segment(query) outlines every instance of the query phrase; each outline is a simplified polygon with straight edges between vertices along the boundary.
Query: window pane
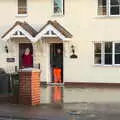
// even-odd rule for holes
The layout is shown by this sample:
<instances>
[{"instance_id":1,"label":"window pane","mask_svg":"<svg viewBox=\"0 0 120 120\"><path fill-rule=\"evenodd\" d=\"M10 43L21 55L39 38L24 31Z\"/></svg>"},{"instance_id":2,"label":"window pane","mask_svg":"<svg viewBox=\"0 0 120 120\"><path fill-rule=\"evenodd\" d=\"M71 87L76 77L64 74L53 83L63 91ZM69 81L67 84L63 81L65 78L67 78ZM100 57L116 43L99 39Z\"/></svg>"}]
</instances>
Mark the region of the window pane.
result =
<instances>
[{"instance_id":1,"label":"window pane","mask_svg":"<svg viewBox=\"0 0 120 120\"><path fill-rule=\"evenodd\" d=\"M95 64L101 64L101 54L95 54L94 61Z\"/></svg>"},{"instance_id":2,"label":"window pane","mask_svg":"<svg viewBox=\"0 0 120 120\"><path fill-rule=\"evenodd\" d=\"M98 15L106 15L107 13L106 7L98 7Z\"/></svg>"},{"instance_id":3,"label":"window pane","mask_svg":"<svg viewBox=\"0 0 120 120\"><path fill-rule=\"evenodd\" d=\"M112 54L105 54L105 64L112 64Z\"/></svg>"},{"instance_id":4,"label":"window pane","mask_svg":"<svg viewBox=\"0 0 120 120\"><path fill-rule=\"evenodd\" d=\"M120 43L115 43L115 53L120 53Z\"/></svg>"},{"instance_id":5,"label":"window pane","mask_svg":"<svg viewBox=\"0 0 120 120\"><path fill-rule=\"evenodd\" d=\"M27 12L27 0L18 0L18 14L26 14Z\"/></svg>"},{"instance_id":6,"label":"window pane","mask_svg":"<svg viewBox=\"0 0 120 120\"><path fill-rule=\"evenodd\" d=\"M116 54L115 57L115 64L120 64L120 54Z\"/></svg>"},{"instance_id":7,"label":"window pane","mask_svg":"<svg viewBox=\"0 0 120 120\"><path fill-rule=\"evenodd\" d=\"M120 64L120 43L115 43L115 64Z\"/></svg>"},{"instance_id":8,"label":"window pane","mask_svg":"<svg viewBox=\"0 0 120 120\"><path fill-rule=\"evenodd\" d=\"M94 63L97 64L101 64L101 43L95 43L94 46Z\"/></svg>"},{"instance_id":9,"label":"window pane","mask_svg":"<svg viewBox=\"0 0 120 120\"><path fill-rule=\"evenodd\" d=\"M113 5L120 5L120 0L110 0L110 4Z\"/></svg>"},{"instance_id":10,"label":"window pane","mask_svg":"<svg viewBox=\"0 0 120 120\"><path fill-rule=\"evenodd\" d=\"M115 7L111 7L111 9L110 14L113 15L119 15L120 11L119 13L119 6L113 6Z\"/></svg>"},{"instance_id":11,"label":"window pane","mask_svg":"<svg viewBox=\"0 0 120 120\"><path fill-rule=\"evenodd\" d=\"M94 48L95 52L94 50L95 54L97 53L101 53L101 43L95 43L94 46L95 50Z\"/></svg>"},{"instance_id":12,"label":"window pane","mask_svg":"<svg viewBox=\"0 0 120 120\"><path fill-rule=\"evenodd\" d=\"M54 0L54 13L63 13L63 0Z\"/></svg>"},{"instance_id":13,"label":"window pane","mask_svg":"<svg viewBox=\"0 0 120 120\"><path fill-rule=\"evenodd\" d=\"M107 9L106 4L106 0L98 0L98 15L106 15L107 11L106 13L107 10L105 9Z\"/></svg>"},{"instance_id":14,"label":"window pane","mask_svg":"<svg viewBox=\"0 0 120 120\"><path fill-rule=\"evenodd\" d=\"M105 53L112 53L112 42L105 42Z\"/></svg>"},{"instance_id":15,"label":"window pane","mask_svg":"<svg viewBox=\"0 0 120 120\"><path fill-rule=\"evenodd\" d=\"M98 0L98 6L106 6L106 0Z\"/></svg>"},{"instance_id":16,"label":"window pane","mask_svg":"<svg viewBox=\"0 0 120 120\"><path fill-rule=\"evenodd\" d=\"M26 7L26 0L18 0L18 3L19 7Z\"/></svg>"}]
</instances>

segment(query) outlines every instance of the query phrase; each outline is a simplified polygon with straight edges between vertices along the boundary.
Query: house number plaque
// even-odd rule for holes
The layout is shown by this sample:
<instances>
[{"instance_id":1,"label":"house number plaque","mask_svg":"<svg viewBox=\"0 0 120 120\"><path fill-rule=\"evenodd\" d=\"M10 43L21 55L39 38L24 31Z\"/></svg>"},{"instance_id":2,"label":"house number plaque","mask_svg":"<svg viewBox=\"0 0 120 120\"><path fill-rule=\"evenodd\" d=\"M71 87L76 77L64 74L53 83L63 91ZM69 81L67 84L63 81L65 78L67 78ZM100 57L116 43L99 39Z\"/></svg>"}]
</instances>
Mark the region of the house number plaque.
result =
<instances>
[{"instance_id":1,"label":"house number plaque","mask_svg":"<svg viewBox=\"0 0 120 120\"><path fill-rule=\"evenodd\" d=\"M6 61L9 62L15 62L15 58L6 58Z\"/></svg>"}]
</instances>

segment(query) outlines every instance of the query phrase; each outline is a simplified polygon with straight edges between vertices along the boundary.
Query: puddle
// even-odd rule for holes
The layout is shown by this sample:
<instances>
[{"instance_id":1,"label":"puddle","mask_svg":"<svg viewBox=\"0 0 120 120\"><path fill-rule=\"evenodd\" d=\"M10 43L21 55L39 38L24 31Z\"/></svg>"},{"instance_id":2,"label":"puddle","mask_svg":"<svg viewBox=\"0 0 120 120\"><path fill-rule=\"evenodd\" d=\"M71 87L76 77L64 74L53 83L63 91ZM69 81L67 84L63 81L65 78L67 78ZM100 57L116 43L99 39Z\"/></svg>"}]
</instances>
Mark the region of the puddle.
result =
<instances>
[{"instance_id":1,"label":"puddle","mask_svg":"<svg viewBox=\"0 0 120 120\"><path fill-rule=\"evenodd\" d=\"M98 101L98 103L105 102L103 103L108 102L119 102L120 100L120 88L86 88L88 87L84 88L79 88L73 87L69 88L64 86L49 86L45 87L41 87L41 95L40 99L41 103L57 103L55 104L64 103L80 103L80 102L84 103L84 102L86 103L93 102L97 103Z\"/></svg>"},{"instance_id":2,"label":"puddle","mask_svg":"<svg viewBox=\"0 0 120 120\"><path fill-rule=\"evenodd\" d=\"M63 95L64 93L63 92L64 88L61 86L50 86L46 87L41 87L41 92L40 90L41 94L41 95L40 99L41 103L54 103L59 104L63 103L63 97L64 99Z\"/></svg>"}]
</instances>

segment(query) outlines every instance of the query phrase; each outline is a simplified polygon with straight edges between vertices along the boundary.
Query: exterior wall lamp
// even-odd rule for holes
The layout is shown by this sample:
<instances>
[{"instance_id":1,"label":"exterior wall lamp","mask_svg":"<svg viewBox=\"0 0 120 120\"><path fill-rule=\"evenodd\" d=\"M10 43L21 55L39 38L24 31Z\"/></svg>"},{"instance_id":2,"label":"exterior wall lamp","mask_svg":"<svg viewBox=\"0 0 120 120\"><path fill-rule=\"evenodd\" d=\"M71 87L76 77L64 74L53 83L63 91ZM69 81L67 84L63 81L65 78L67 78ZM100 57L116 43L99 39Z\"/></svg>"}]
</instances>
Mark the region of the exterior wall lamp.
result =
<instances>
[{"instance_id":1,"label":"exterior wall lamp","mask_svg":"<svg viewBox=\"0 0 120 120\"><path fill-rule=\"evenodd\" d=\"M6 44L5 48L5 52L8 53L8 46Z\"/></svg>"},{"instance_id":2,"label":"exterior wall lamp","mask_svg":"<svg viewBox=\"0 0 120 120\"><path fill-rule=\"evenodd\" d=\"M78 57L75 53L75 46L73 45L71 45L72 55L71 54L70 58L77 58Z\"/></svg>"}]
</instances>

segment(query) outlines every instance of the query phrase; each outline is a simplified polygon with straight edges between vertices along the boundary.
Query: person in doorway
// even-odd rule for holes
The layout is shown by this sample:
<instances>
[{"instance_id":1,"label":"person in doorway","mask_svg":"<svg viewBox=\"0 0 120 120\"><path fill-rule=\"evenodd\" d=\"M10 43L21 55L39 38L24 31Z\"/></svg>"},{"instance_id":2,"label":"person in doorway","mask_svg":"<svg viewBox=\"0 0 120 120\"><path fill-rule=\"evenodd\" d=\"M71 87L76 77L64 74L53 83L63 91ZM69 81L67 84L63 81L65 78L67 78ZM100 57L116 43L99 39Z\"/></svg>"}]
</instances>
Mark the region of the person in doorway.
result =
<instances>
[{"instance_id":1,"label":"person in doorway","mask_svg":"<svg viewBox=\"0 0 120 120\"><path fill-rule=\"evenodd\" d=\"M33 58L29 48L26 48L24 53L22 57L22 68L32 67L33 62Z\"/></svg>"},{"instance_id":2,"label":"person in doorway","mask_svg":"<svg viewBox=\"0 0 120 120\"><path fill-rule=\"evenodd\" d=\"M61 49L57 49L57 52L54 58L54 67L53 71L54 75L54 83L60 83L62 82L61 78L62 80L61 76L62 70L62 65L63 67L62 63L63 63L61 52Z\"/></svg>"}]
</instances>

